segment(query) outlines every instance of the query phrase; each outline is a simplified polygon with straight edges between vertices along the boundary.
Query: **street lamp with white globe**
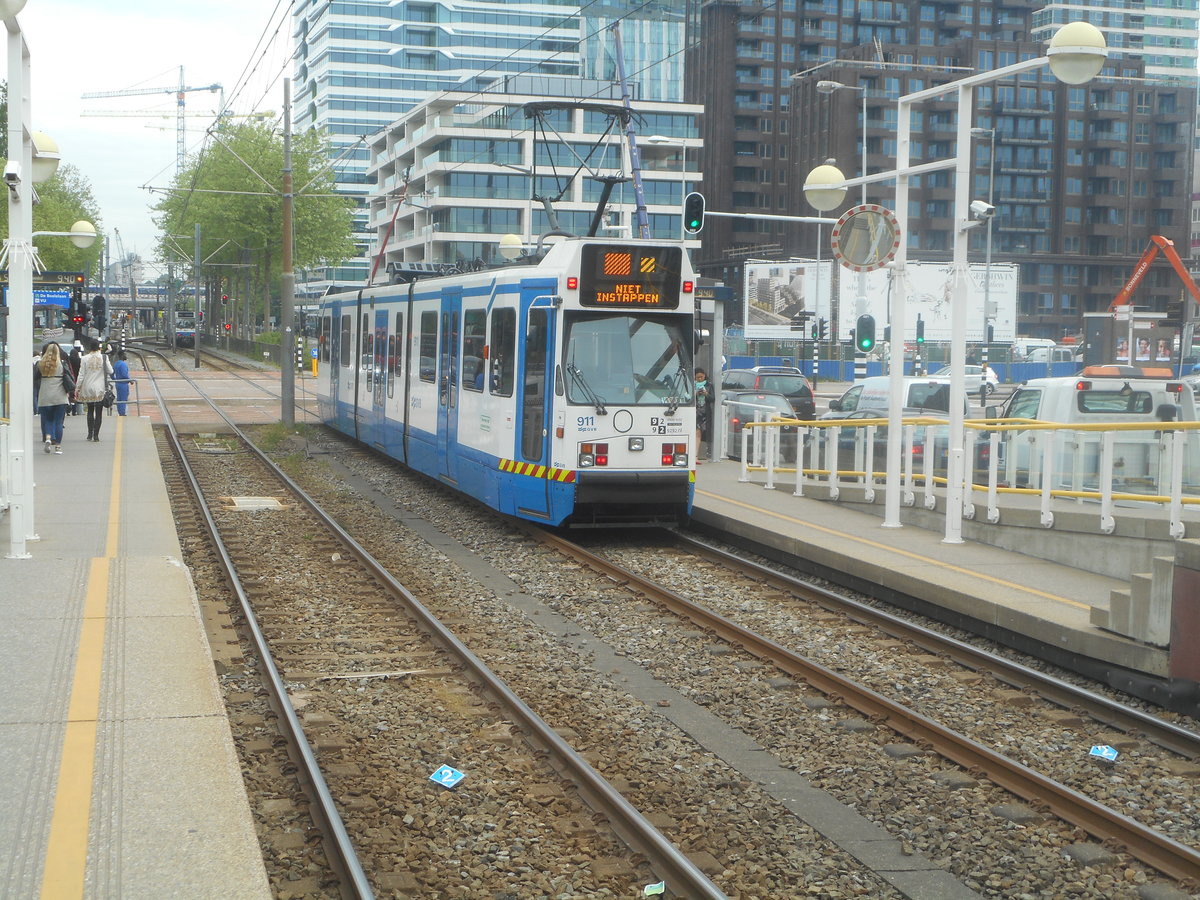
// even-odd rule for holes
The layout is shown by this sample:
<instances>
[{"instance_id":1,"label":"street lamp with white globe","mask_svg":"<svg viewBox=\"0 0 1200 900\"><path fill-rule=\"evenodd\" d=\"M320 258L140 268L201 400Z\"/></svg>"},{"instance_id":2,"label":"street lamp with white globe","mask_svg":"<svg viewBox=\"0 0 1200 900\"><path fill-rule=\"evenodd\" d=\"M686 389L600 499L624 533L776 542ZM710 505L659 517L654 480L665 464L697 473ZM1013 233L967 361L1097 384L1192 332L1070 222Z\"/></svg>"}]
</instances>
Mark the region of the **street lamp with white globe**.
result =
<instances>
[{"instance_id":1,"label":"street lamp with white globe","mask_svg":"<svg viewBox=\"0 0 1200 900\"><path fill-rule=\"evenodd\" d=\"M895 179L894 213L899 225L898 244L893 264L892 308L890 318L892 333L898 341L903 339L908 298L906 266L909 181L912 176L953 168L955 175L953 264L951 279L951 396L957 400L949 404L950 434L946 497L946 543L962 543L961 527L964 510L965 457L963 448L964 412L956 398L964 396L967 276L967 229L971 224L969 216L970 154L974 88L1048 65L1056 79L1072 86L1087 83L1100 72L1108 56L1103 34L1088 22L1074 22L1063 26L1053 37L1044 56L1027 59L995 70L984 71L902 96L898 99L896 169L844 181L842 188ZM916 103L941 97L957 91L957 126L954 158L911 165L912 113ZM900 488L901 403L892 402L889 411L884 527L899 527ZM893 352L889 369L891 397L903 396L903 355Z\"/></svg>"}]
</instances>

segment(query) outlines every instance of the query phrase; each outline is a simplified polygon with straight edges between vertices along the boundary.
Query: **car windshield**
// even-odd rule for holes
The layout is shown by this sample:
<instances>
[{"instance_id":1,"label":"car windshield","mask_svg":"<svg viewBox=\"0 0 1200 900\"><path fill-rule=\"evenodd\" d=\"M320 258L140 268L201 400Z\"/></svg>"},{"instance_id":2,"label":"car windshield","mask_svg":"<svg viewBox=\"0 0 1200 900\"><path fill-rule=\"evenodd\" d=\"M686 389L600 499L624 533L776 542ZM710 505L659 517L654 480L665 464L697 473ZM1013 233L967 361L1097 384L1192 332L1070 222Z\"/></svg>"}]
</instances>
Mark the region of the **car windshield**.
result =
<instances>
[{"instance_id":1,"label":"car windshield","mask_svg":"<svg viewBox=\"0 0 1200 900\"><path fill-rule=\"evenodd\" d=\"M691 402L693 398L693 375L690 334L685 334L687 319L681 316L633 315L622 316L605 313L571 313L566 316L566 335L563 365L567 373L566 394L568 401L575 404L656 405Z\"/></svg>"},{"instance_id":2,"label":"car windshield","mask_svg":"<svg viewBox=\"0 0 1200 900\"><path fill-rule=\"evenodd\" d=\"M777 395L747 394L737 394L735 401L739 413L745 416L747 420L753 419L756 412L761 412L763 420L768 420L775 416L790 418L794 416L792 408L785 398Z\"/></svg>"},{"instance_id":3,"label":"car windshield","mask_svg":"<svg viewBox=\"0 0 1200 900\"><path fill-rule=\"evenodd\" d=\"M913 384L910 390L909 401L910 406L923 409L935 409L949 412L949 384L936 383L934 384Z\"/></svg>"},{"instance_id":4,"label":"car windshield","mask_svg":"<svg viewBox=\"0 0 1200 900\"><path fill-rule=\"evenodd\" d=\"M775 374L776 375L764 375L759 378L758 385L763 390L777 391L784 394L794 394L798 393L809 394L810 392L803 376Z\"/></svg>"}]
</instances>

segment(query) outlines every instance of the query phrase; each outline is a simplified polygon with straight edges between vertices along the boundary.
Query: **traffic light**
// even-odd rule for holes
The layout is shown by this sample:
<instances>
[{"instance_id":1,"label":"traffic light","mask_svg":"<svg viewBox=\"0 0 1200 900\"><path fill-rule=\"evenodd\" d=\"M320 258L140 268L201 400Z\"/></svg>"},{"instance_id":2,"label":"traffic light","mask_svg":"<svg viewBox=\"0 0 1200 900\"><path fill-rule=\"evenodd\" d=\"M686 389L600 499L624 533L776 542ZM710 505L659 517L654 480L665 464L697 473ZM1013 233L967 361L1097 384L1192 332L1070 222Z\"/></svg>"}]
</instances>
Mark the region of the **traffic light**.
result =
<instances>
[{"instance_id":1,"label":"traffic light","mask_svg":"<svg viewBox=\"0 0 1200 900\"><path fill-rule=\"evenodd\" d=\"M227 303L229 298L227 294L223 294L221 297L221 302L223 305Z\"/></svg>"},{"instance_id":2,"label":"traffic light","mask_svg":"<svg viewBox=\"0 0 1200 900\"><path fill-rule=\"evenodd\" d=\"M986 329L986 340L988 344L994 343L994 327L990 322Z\"/></svg>"},{"instance_id":3,"label":"traffic light","mask_svg":"<svg viewBox=\"0 0 1200 900\"><path fill-rule=\"evenodd\" d=\"M870 352L875 346L876 341L875 332L875 321L872 315L863 315L858 317L855 332L855 346L858 351L864 353Z\"/></svg>"},{"instance_id":4,"label":"traffic light","mask_svg":"<svg viewBox=\"0 0 1200 900\"><path fill-rule=\"evenodd\" d=\"M697 234L702 230L705 212L705 199L703 195L697 192L691 192L684 198L683 215L683 223L685 232L689 234Z\"/></svg>"},{"instance_id":5,"label":"traffic light","mask_svg":"<svg viewBox=\"0 0 1200 900\"><path fill-rule=\"evenodd\" d=\"M1166 318L1160 323L1165 327L1174 328L1178 328L1182 326L1184 318L1184 303L1182 297L1168 300L1165 307Z\"/></svg>"},{"instance_id":6,"label":"traffic light","mask_svg":"<svg viewBox=\"0 0 1200 900\"><path fill-rule=\"evenodd\" d=\"M885 325L884 332L884 339L885 343L890 343L891 339L891 325Z\"/></svg>"},{"instance_id":7,"label":"traffic light","mask_svg":"<svg viewBox=\"0 0 1200 900\"><path fill-rule=\"evenodd\" d=\"M224 325L224 329L226 332L230 332L232 328L232 326L230 322L225 322Z\"/></svg>"},{"instance_id":8,"label":"traffic light","mask_svg":"<svg viewBox=\"0 0 1200 900\"><path fill-rule=\"evenodd\" d=\"M73 276L72 295L72 303L74 308L80 308L83 303L83 293L85 276L81 274L77 274Z\"/></svg>"},{"instance_id":9,"label":"traffic light","mask_svg":"<svg viewBox=\"0 0 1200 900\"><path fill-rule=\"evenodd\" d=\"M811 334L812 340L817 341L820 339L820 330L818 322L814 321L811 327Z\"/></svg>"},{"instance_id":10,"label":"traffic light","mask_svg":"<svg viewBox=\"0 0 1200 900\"><path fill-rule=\"evenodd\" d=\"M925 324L922 318L918 317L916 325L916 342L922 345L925 341Z\"/></svg>"},{"instance_id":11,"label":"traffic light","mask_svg":"<svg viewBox=\"0 0 1200 900\"><path fill-rule=\"evenodd\" d=\"M102 295L96 295L93 299L92 308L94 316L98 322L104 322L106 317L106 298Z\"/></svg>"},{"instance_id":12,"label":"traffic light","mask_svg":"<svg viewBox=\"0 0 1200 900\"><path fill-rule=\"evenodd\" d=\"M819 321L818 340L824 341L828 339L828 320L822 317Z\"/></svg>"}]
</instances>

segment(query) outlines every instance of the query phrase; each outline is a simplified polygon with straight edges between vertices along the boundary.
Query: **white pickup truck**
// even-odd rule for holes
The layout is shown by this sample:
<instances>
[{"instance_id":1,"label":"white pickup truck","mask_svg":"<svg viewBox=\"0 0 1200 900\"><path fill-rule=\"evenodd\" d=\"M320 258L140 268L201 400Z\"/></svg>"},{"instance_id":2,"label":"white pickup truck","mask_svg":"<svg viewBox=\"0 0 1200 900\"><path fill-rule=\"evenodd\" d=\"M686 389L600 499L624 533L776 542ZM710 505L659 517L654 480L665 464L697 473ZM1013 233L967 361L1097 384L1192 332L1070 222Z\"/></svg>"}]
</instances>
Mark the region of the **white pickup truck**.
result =
<instances>
[{"instance_id":1,"label":"white pickup truck","mask_svg":"<svg viewBox=\"0 0 1200 900\"><path fill-rule=\"evenodd\" d=\"M1169 370L1117 365L1089 366L1076 376L1031 379L1019 385L1001 411L989 407L989 416L1058 424L1055 430L1004 430L999 455L1002 477L1011 485L1038 484L1045 461L1045 440L1053 440L1052 462L1055 486L1094 490L1100 477L1101 450L1106 430L1113 434L1113 484L1137 493L1158 493L1164 490L1164 468L1170 461L1168 444L1157 424L1178 421L1198 421L1195 394ZM1185 442L1184 484L1196 484L1200 477L1200 432L1191 431ZM1108 424L1136 424L1149 426L1134 430L1103 428Z\"/></svg>"}]
</instances>

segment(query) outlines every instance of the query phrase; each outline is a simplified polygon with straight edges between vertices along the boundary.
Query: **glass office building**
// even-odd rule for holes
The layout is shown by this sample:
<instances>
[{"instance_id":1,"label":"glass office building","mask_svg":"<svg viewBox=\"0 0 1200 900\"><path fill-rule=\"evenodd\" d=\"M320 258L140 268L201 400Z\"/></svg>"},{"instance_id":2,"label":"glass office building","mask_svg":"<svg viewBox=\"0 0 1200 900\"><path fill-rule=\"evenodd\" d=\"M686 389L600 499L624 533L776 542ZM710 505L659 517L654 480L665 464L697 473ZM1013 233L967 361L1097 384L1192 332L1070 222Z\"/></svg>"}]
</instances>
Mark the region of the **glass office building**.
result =
<instances>
[{"instance_id":1,"label":"glass office building","mask_svg":"<svg viewBox=\"0 0 1200 900\"><path fill-rule=\"evenodd\" d=\"M673 101L682 99L683 40L683 0L642 3L591 3L581 15L581 3L552 0L516 4L486 0L463 4L439 0L297 0L293 7L293 119L296 130L314 127L327 131L333 139L337 190L365 198L367 191L368 141L414 107L444 92L469 92L499 85L511 79L566 76L608 79L615 77L614 39L608 26L620 18L626 68L634 98ZM369 270L369 230L365 206L354 219L361 256L333 270L298 273L301 293L321 293L333 285L361 283Z\"/></svg>"}]
</instances>

